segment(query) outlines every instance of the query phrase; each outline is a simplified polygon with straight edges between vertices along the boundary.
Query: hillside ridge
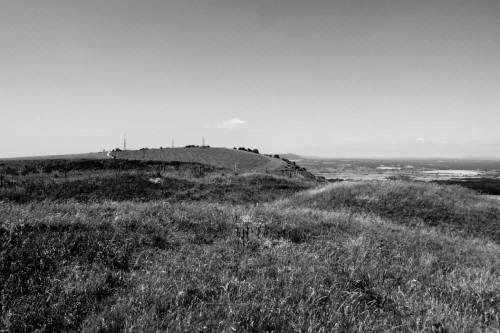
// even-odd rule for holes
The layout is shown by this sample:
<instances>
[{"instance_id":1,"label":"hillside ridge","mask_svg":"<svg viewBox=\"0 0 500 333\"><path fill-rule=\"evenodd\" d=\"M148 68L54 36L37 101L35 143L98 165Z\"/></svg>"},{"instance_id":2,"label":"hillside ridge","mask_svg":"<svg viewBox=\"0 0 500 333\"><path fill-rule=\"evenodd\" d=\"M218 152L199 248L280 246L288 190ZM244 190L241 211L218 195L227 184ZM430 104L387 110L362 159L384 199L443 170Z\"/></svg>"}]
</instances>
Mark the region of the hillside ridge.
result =
<instances>
[{"instance_id":1,"label":"hillside ridge","mask_svg":"<svg viewBox=\"0 0 500 333\"><path fill-rule=\"evenodd\" d=\"M270 172L285 169L288 163L280 159L246 151L224 148L208 148L194 147L192 148L179 148L147 149L119 151L114 151L110 154L117 159L140 160L163 161L193 162L206 164L230 170L236 170L242 172Z\"/></svg>"}]
</instances>

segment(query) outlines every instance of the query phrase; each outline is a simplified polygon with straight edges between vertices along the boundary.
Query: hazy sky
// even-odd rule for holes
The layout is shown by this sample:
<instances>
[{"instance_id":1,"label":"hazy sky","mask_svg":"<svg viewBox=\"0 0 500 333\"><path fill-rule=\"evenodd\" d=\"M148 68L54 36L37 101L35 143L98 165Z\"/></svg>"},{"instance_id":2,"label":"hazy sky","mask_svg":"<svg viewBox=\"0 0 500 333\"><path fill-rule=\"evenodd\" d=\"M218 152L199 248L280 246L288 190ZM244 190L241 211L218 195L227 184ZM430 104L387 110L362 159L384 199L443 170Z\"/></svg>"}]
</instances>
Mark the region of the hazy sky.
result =
<instances>
[{"instance_id":1,"label":"hazy sky","mask_svg":"<svg viewBox=\"0 0 500 333\"><path fill-rule=\"evenodd\" d=\"M294 152L312 155L339 156L500 156L500 0L206 0L0 0L0 157L96 151L120 146L126 132L130 148L169 146L173 138L177 145L200 144L202 135L213 146L250 146L268 152Z\"/></svg>"}]
</instances>

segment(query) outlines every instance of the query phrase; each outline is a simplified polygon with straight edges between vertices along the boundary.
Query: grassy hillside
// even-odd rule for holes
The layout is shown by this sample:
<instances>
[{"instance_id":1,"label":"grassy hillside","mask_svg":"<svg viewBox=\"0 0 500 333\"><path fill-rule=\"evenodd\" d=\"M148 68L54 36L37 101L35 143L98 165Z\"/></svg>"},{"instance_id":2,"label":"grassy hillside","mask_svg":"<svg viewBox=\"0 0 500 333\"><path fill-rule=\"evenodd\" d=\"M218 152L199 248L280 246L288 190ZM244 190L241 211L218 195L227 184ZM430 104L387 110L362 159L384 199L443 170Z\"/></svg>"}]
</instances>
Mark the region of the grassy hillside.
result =
<instances>
[{"instance_id":1,"label":"grassy hillside","mask_svg":"<svg viewBox=\"0 0 500 333\"><path fill-rule=\"evenodd\" d=\"M224 148L166 148L164 149L153 149L141 150L112 152L113 156L120 159L163 161L193 162L205 164L232 170L236 167L239 172L259 172L274 171L280 169L285 168L286 163L279 159L244 151Z\"/></svg>"},{"instance_id":2,"label":"grassy hillside","mask_svg":"<svg viewBox=\"0 0 500 333\"><path fill-rule=\"evenodd\" d=\"M74 154L56 155L34 156L22 157L10 158L0 159L0 161L4 161L35 160L54 160L58 159L71 160L78 159L76 160L83 159L93 160L100 159L110 159L106 152L93 152L89 153Z\"/></svg>"},{"instance_id":3,"label":"grassy hillside","mask_svg":"<svg viewBox=\"0 0 500 333\"><path fill-rule=\"evenodd\" d=\"M63 197L47 195L44 201L29 196L23 201L0 198L0 285L1 303L0 330L19 332L81 331L86 332L387 332L494 332L500 330L500 240L498 236L500 203L458 186L402 182L347 182L318 187L314 182L262 174L224 175L217 170L200 170L197 165L169 166L162 163L114 160L105 169L90 169L88 165L75 164L65 177L54 168L49 172L8 175L10 190L23 188L25 194L37 192L39 177L64 187L48 193L64 193Z\"/></svg>"}]
</instances>

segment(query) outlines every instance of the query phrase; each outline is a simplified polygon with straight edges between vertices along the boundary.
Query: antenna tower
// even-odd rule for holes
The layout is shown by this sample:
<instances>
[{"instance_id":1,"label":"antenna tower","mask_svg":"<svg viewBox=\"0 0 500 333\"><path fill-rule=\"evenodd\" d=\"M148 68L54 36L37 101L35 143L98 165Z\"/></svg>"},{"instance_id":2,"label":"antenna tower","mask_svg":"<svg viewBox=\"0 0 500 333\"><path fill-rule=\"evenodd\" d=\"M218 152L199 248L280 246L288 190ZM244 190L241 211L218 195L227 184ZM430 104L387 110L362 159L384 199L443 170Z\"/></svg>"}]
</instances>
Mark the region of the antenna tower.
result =
<instances>
[{"instance_id":1,"label":"antenna tower","mask_svg":"<svg viewBox=\"0 0 500 333\"><path fill-rule=\"evenodd\" d=\"M127 150L126 137L126 133L124 136L123 146L123 150Z\"/></svg>"}]
</instances>

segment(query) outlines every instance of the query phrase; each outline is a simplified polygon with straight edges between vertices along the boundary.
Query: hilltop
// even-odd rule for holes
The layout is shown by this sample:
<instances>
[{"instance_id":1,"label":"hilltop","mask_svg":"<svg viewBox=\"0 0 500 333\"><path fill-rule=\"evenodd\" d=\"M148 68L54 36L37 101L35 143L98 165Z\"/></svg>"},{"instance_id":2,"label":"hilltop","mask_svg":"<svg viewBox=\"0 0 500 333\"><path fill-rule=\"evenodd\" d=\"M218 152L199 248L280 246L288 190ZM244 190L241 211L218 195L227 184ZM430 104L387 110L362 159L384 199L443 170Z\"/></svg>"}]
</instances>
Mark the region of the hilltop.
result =
<instances>
[{"instance_id":1,"label":"hilltop","mask_svg":"<svg viewBox=\"0 0 500 333\"><path fill-rule=\"evenodd\" d=\"M287 166L287 162L277 158L246 151L224 148L208 148L195 147L191 148L175 148L149 149L118 151L113 151L111 155L118 159L158 161L177 162L199 163L226 169L231 170L237 169L240 172L269 172L285 170Z\"/></svg>"}]
</instances>

